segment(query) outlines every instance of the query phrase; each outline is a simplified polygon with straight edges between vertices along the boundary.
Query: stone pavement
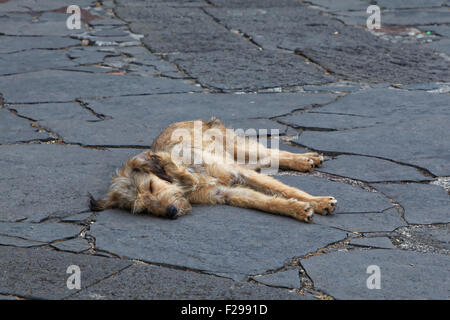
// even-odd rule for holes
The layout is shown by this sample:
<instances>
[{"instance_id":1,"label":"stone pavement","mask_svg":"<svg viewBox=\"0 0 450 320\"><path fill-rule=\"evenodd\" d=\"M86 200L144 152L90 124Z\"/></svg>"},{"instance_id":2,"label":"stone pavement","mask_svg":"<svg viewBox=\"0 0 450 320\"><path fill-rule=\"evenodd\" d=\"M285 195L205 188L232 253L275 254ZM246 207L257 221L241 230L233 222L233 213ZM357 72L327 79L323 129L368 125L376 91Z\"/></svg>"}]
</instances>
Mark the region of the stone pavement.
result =
<instances>
[{"instance_id":1,"label":"stone pavement","mask_svg":"<svg viewBox=\"0 0 450 320\"><path fill-rule=\"evenodd\" d=\"M450 119L450 10L448 1L379 0L382 28L376 32L366 30L368 0L136 0L72 1L0 0L0 299L409 299L450 299L450 133L448 126ZM294 152L319 151L327 157L323 167L310 174L280 170L278 179L316 195L334 195L339 201L336 214L326 217L316 215L313 224L305 224L283 217L226 206L195 206L191 214L174 221L116 210L93 213L88 210L88 191L97 197L104 196L113 171L129 157L147 148L162 129L174 121L206 119L214 115L233 128L279 129L282 135L280 148ZM73 3L83 8L81 30L68 30L66 8ZM77 264L81 271L81 290L67 288L68 266ZM367 289L369 265L380 266L381 289Z\"/></svg>"}]
</instances>

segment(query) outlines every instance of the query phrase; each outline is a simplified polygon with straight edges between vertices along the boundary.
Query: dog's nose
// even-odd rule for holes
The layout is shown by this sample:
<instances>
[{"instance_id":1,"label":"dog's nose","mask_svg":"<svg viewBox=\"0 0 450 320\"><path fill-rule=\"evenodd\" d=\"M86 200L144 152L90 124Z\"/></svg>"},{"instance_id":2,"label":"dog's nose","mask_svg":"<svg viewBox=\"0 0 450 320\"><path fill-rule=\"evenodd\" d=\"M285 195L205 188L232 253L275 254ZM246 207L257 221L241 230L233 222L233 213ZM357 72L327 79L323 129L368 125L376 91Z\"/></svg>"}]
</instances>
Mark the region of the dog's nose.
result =
<instances>
[{"instance_id":1,"label":"dog's nose","mask_svg":"<svg viewBox=\"0 0 450 320\"><path fill-rule=\"evenodd\" d=\"M166 216L169 218L174 219L177 217L178 211L176 207L172 205L171 205L167 208L166 212Z\"/></svg>"}]
</instances>

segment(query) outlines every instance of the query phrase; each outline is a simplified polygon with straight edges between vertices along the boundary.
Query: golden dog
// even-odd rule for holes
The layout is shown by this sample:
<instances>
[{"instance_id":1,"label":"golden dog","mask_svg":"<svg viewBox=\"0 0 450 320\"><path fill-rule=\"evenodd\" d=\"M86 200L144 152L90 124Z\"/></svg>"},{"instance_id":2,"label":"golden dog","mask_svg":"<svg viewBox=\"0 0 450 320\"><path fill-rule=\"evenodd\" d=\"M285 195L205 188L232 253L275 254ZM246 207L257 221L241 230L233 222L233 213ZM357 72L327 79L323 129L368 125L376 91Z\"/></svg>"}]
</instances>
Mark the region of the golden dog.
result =
<instances>
[{"instance_id":1,"label":"golden dog","mask_svg":"<svg viewBox=\"0 0 450 320\"><path fill-rule=\"evenodd\" d=\"M134 213L145 212L174 219L186 214L191 210L191 204L224 204L246 208L251 208L267 212L288 216L301 221L311 222L314 212L324 215L331 214L338 202L331 196L313 196L301 190L288 186L269 176L256 171L275 163L280 167L301 171L310 171L322 164L324 158L316 153L296 154L266 147L255 139L237 135L223 125L220 120L213 118L207 122L199 121L191 121L174 123L164 130L154 142L151 151L144 152L128 160L122 168L117 171L105 199L97 200L91 197L90 207L94 212L110 208L124 208ZM240 154L243 161L238 161Z\"/></svg>"}]
</instances>

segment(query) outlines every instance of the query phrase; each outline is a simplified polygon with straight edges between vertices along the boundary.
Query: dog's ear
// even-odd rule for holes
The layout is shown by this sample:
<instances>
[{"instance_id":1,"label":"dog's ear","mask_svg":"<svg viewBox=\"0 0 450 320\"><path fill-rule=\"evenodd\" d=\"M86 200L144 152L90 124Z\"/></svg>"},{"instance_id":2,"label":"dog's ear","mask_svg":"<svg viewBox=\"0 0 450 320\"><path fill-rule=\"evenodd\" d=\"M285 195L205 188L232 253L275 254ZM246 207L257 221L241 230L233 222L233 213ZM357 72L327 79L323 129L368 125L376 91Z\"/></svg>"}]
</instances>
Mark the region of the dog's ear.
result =
<instances>
[{"instance_id":1,"label":"dog's ear","mask_svg":"<svg viewBox=\"0 0 450 320\"><path fill-rule=\"evenodd\" d=\"M129 165L134 169L132 170L141 171L154 174L159 178L163 180L167 181L171 183L173 182L173 178L169 175L167 173L165 169L165 165L163 161L159 155L148 152L144 158L137 158L130 160Z\"/></svg>"}]
</instances>

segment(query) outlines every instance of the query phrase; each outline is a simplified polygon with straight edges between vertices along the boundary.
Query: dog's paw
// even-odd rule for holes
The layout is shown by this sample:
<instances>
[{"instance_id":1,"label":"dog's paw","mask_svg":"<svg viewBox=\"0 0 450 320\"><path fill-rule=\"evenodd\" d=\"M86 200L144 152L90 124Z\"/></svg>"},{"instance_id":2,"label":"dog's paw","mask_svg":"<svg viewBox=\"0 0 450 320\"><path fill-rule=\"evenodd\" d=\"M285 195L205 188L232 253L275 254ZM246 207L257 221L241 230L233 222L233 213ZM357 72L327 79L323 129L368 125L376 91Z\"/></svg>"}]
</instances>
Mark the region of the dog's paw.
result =
<instances>
[{"instance_id":1,"label":"dog's paw","mask_svg":"<svg viewBox=\"0 0 450 320\"><path fill-rule=\"evenodd\" d=\"M312 152L308 153L300 154L300 156L305 157L313 161L315 167L321 167L321 164L322 166L324 160L323 156L315 152Z\"/></svg>"},{"instance_id":2,"label":"dog's paw","mask_svg":"<svg viewBox=\"0 0 450 320\"><path fill-rule=\"evenodd\" d=\"M298 201L293 199L289 199L292 216L297 220L309 223L313 220L313 217L314 211L311 205L307 202Z\"/></svg>"},{"instance_id":3,"label":"dog's paw","mask_svg":"<svg viewBox=\"0 0 450 320\"><path fill-rule=\"evenodd\" d=\"M303 172L310 172L314 170L315 166L314 161L311 159L307 157L299 156L298 158L297 156L292 166L292 169Z\"/></svg>"},{"instance_id":4,"label":"dog's paw","mask_svg":"<svg viewBox=\"0 0 450 320\"><path fill-rule=\"evenodd\" d=\"M323 215L329 215L335 210L337 205L337 201L334 197L328 196L324 197L315 197L309 201L312 207L316 213Z\"/></svg>"},{"instance_id":5,"label":"dog's paw","mask_svg":"<svg viewBox=\"0 0 450 320\"><path fill-rule=\"evenodd\" d=\"M305 209L305 214L302 221L309 223L312 222L313 218L314 211L313 209L309 204Z\"/></svg>"},{"instance_id":6,"label":"dog's paw","mask_svg":"<svg viewBox=\"0 0 450 320\"><path fill-rule=\"evenodd\" d=\"M307 153L296 155L291 168L295 170L305 172L309 172L313 171L315 167L319 167L322 165L323 161L323 156L318 154L319 153L312 152L311 153Z\"/></svg>"}]
</instances>

